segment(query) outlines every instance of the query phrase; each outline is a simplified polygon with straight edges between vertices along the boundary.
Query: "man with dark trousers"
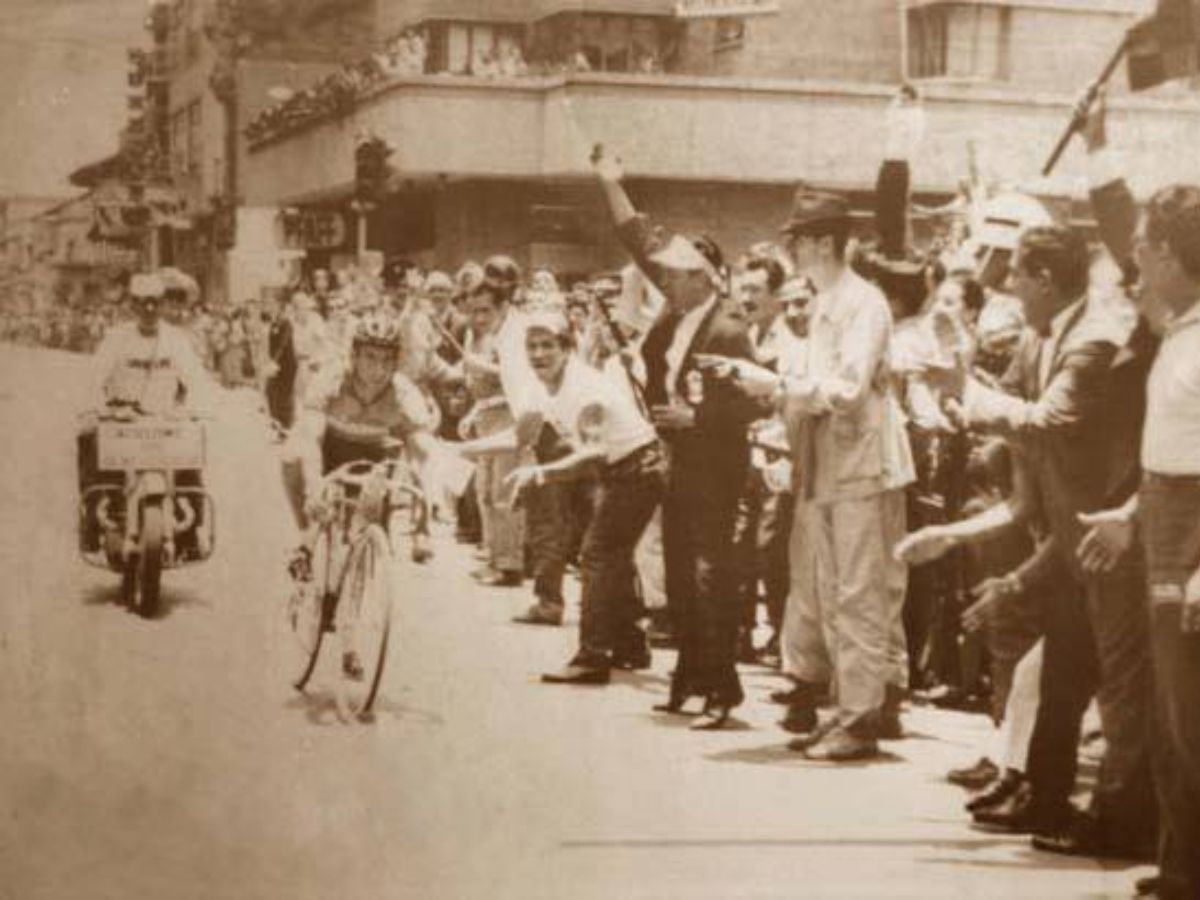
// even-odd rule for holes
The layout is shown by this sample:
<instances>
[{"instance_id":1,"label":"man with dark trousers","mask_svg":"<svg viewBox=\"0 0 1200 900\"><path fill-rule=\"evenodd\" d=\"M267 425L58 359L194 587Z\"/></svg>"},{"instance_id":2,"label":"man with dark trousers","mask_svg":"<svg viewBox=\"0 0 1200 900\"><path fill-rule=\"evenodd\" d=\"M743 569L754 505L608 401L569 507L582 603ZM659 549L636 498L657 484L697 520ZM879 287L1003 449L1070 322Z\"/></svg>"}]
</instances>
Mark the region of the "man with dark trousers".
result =
<instances>
[{"instance_id":1,"label":"man with dark trousers","mask_svg":"<svg viewBox=\"0 0 1200 900\"><path fill-rule=\"evenodd\" d=\"M1138 855L1153 828L1144 711L1148 672L1139 560L1134 559L1100 578L1083 570L1075 551L1085 531L1079 517L1127 499L1137 482L1137 466L1128 450L1143 421L1138 386L1144 380L1146 349L1104 311L1093 308L1086 299L1089 257L1083 238L1064 225L1029 228L1021 238L1009 283L1022 302L1029 325L1002 385L1008 393L991 389L969 378L961 388L963 417L970 425L1000 432L1014 449L1014 492L1009 501L969 520L920 530L901 545L898 554L912 563L931 559L964 542L975 542L1016 521L1044 521L1054 551L1040 554L1006 578L1012 591L1019 593L1035 582L1046 583L1045 643L1039 712L1029 756L1033 801L1030 808L976 812L976 822L1009 830L1034 832L1034 845L1041 849L1109 855ZM1097 786L1092 817L1080 817L1068 803L1075 783L1077 750L1083 713L1094 693L1098 698L1108 748Z\"/></svg>"},{"instance_id":2,"label":"man with dark trousers","mask_svg":"<svg viewBox=\"0 0 1200 900\"><path fill-rule=\"evenodd\" d=\"M663 528L668 606L680 647L668 702L658 710L677 714L691 696L704 698L704 711L691 727L701 731L721 728L744 697L736 669L736 648L740 614L731 549L738 500L748 462L747 426L760 414L756 406L732 385L718 382L702 373L697 358L707 353L749 360L753 355L745 321L721 294L721 252L710 239L663 235L636 211L622 185L621 162L597 146L592 158L620 239L639 267L667 298L666 309L645 337L641 350L646 372L645 398L652 421L669 449L669 479L663 505Z\"/></svg>"}]
</instances>

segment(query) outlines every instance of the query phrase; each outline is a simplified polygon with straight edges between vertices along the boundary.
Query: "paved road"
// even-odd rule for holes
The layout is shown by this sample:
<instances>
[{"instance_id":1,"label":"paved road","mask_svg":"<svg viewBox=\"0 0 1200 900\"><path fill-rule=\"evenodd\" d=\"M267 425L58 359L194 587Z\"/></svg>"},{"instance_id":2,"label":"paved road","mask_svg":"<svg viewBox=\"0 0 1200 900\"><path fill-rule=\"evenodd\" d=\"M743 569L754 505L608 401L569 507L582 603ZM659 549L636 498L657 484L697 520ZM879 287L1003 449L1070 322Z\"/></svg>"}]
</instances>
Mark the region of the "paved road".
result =
<instances>
[{"instance_id":1,"label":"paved road","mask_svg":"<svg viewBox=\"0 0 1200 900\"><path fill-rule=\"evenodd\" d=\"M230 394L212 431L211 486L219 503L219 554L208 565L168 574L165 616L146 623L114 606L115 576L85 567L74 554L73 419L85 390L85 361L58 353L1 347L0 426L5 453L0 475L0 561L5 594L0 602L0 900L127 898L364 898L520 898L1073 897L1126 896L1137 870L1035 856L1022 840L981 834L964 826L960 793L940 780L947 767L969 761L979 719L915 709L906 719L913 737L890 745L884 761L833 769L788 754L764 695L777 684L766 672L747 671L748 702L737 730L700 735L648 712L664 693L671 654L658 652L652 673L619 676L608 688L560 688L537 684L538 673L565 661L572 648L572 629L533 630L508 623L526 599L519 591L482 590L468 578L469 554L442 536L432 565L403 570L401 611L376 723L342 725L319 681L310 697L288 688L282 561L291 538L274 457L250 394Z\"/></svg>"}]
</instances>

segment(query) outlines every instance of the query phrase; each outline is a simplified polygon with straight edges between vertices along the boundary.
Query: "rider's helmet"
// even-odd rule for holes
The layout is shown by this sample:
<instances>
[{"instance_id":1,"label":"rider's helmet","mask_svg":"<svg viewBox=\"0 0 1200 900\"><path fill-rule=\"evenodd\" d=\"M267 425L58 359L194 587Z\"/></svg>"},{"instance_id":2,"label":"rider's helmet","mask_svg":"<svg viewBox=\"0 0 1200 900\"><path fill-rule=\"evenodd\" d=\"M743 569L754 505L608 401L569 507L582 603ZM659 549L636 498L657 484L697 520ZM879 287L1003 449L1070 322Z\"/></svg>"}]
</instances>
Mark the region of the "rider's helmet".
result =
<instances>
[{"instance_id":1,"label":"rider's helmet","mask_svg":"<svg viewBox=\"0 0 1200 900\"><path fill-rule=\"evenodd\" d=\"M129 289L133 311L139 323L139 327L147 331L156 327L166 291L165 282L156 274L137 274L130 279Z\"/></svg>"},{"instance_id":2,"label":"rider's helmet","mask_svg":"<svg viewBox=\"0 0 1200 900\"><path fill-rule=\"evenodd\" d=\"M369 313L361 318L356 327L351 346L356 349L361 346L373 346L382 347L398 353L401 345L401 331L399 323L396 318L378 313Z\"/></svg>"},{"instance_id":3,"label":"rider's helmet","mask_svg":"<svg viewBox=\"0 0 1200 900\"><path fill-rule=\"evenodd\" d=\"M129 284L129 292L135 303L139 303L152 300L156 302L161 301L166 292L166 284L159 275L151 273L133 275Z\"/></svg>"}]
</instances>

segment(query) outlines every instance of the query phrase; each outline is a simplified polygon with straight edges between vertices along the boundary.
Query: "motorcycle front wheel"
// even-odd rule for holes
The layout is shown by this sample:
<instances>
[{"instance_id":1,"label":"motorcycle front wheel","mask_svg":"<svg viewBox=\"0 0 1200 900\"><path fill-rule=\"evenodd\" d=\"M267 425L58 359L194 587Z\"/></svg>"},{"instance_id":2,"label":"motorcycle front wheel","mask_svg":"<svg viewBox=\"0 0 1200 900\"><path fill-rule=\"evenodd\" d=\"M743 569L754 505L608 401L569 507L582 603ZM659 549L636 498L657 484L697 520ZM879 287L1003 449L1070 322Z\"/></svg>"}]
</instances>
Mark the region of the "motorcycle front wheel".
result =
<instances>
[{"instance_id":1,"label":"motorcycle front wheel","mask_svg":"<svg viewBox=\"0 0 1200 900\"><path fill-rule=\"evenodd\" d=\"M159 612L161 597L162 551L164 536L163 508L159 505L149 504L143 509L138 558L136 564L137 579L136 602L135 610L142 618L152 618Z\"/></svg>"}]
</instances>

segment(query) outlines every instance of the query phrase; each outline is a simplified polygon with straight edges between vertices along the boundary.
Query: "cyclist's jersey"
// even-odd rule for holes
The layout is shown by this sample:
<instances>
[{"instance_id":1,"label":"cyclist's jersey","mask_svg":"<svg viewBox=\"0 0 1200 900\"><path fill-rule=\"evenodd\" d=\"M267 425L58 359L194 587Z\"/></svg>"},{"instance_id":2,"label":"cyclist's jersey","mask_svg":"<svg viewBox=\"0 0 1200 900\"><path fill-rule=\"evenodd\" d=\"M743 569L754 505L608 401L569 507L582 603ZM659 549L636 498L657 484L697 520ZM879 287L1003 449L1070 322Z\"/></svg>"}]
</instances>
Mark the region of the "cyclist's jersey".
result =
<instances>
[{"instance_id":1,"label":"cyclist's jersey","mask_svg":"<svg viewBox=\"0 0 1200 900\"><path fill-rule=\"evenodd\" d=\"M432 430L435 422L428 403L417 387L405 377L399 374L381 391L373 397L362 397L357 394L350 371L342 370L339 374L328 379L318 379L307 406L324 416L325 427L322 439L322 471L326 474L339 466L352 461L378 461L385 456L387 439L407 440L413 433Z\"/></svg>"}]
</instances>

